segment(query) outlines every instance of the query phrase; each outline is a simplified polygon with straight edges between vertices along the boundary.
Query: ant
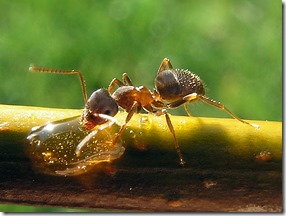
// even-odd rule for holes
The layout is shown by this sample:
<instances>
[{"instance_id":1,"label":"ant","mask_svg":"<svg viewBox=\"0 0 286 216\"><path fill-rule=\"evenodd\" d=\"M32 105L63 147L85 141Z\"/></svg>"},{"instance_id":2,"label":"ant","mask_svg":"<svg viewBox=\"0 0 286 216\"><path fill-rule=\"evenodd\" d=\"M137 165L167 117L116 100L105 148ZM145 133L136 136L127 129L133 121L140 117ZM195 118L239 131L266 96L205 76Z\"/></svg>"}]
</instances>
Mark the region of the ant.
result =
<instances>
[{"instance_id":1,"label":"ant","mask_svg":"<svg viewBox=\"0 0 286 216\"><path fill-rule=\"evenodd\" d=\"M175 131L168 113L167 109L179 107L184 104L185 111L191 116L186 103L188 103L200 100L225 111L234 118L241 122L259 129L258 125L249 123L239 118L223 105L205 96L205 91L203 83L198 76L187 70L179 69L174 69L169 59L164 58L159 68L155 81L155 88L153 93L147 87L143 86L135 87L126 73L122 75L122 81L116 78L112 80L107 90L103 88L96 90L87 100L86 88L82 73L76 70L59 70L35 67L31 66L30 71L66 74L77 74L80 78L82 90L84 96L85 106L81 118L82 127L92 131L77 145L75 152L79 156L81 148L94 136L98 133L99 129L92 130L95 126L103 124L108 121L112 122L100 128L101 131L114 123L122 126L112 142L115 145L126 128L128 123L134 114L139 112L143 109L149 113L152 113L158 116L164 115L169 129L173 136L175 144L175 148L180 160L181 165L185 164L175 133ZM121 125L114 117L118 111L119 106L128 113L124 123ZM119 87L115 90L116 85Z\"/></svg>"}]
</instances>

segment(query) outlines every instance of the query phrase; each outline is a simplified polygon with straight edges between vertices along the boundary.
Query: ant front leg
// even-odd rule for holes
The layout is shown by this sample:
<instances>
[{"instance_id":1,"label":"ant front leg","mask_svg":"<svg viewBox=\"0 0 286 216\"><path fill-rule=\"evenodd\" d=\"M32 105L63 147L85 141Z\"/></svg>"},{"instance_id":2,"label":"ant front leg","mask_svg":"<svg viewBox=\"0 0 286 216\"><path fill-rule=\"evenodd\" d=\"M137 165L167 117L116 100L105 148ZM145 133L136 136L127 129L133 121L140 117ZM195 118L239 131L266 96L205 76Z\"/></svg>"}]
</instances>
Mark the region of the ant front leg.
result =
<instances>
[{"instance_id":1,"label":"ant front leg","mask_svg":"<svg viewBox=\"0 0 286 216\"><path fill-rule=\"evenodd\" d=\"M128 73L123 73L122 78L123 79L123 83L128 86L133 86L132 82L128 75L126 74Z\"/></svg>"},{"instance_id":2,"label":"ant front leg","mask_svg":"<svg viewBox=\"0 0 286 216\"><path fill-rule=\"evenodd\" d=\"M118 87L125 86L133 86L133 85L130 79L127 74L128 73L123 73L122 78L123 82L116 78L113 79L109 85L108 90L108 91L111 95L114 91L115 87L116 84Z\"/></svg>"},{"instance_id":3,"label":"ant front leg","mask_svg":"<svg viewBox=\"0 0 286 216\"><path fill-rule=\"evenodd\" d=\"M166 69L167 65L170 69L173 69L173 67L169 59L168 58L164 58L158 70L158 73L156 74L158 74Z\"/></svg>"},{"instance_id":4,"label":"ant front leg","mask_svg":"<svg viewBox=\"0 0 286 216\"><path fill-rule=\"evenodd\" d=\"M170 118L168 112L167 113L166 109L161 109L163 110L158 110L156 113L156 115L161 116L159 115L164 115L169 129L173 136L175 144L175 148L177 153L179 157L180 163L182 166L186 163L183 158L178 142L176 136L175 131Z\"/></svg>"},{"instance_id":5,"label":"ant front leg","mask_svg":"<svg viewBox=\"0 0 286 216\"><path fill-rule=\"evenodd\" d=\"M110 127L115 123L120 126L122 125L121 123L117 121L114 117L103 114L94 114L94 115L103 119L105 119L110 122L108 122L99 126L96 130L92 130L76 147L75 152L78 157L81 153L81 149L99 132L104 130Z\"/></svg>"},{"instance_id":6,"label":"ant front leg","mask_svg":"<svg viewBox=\"0 0 286 216\"><path fill-rule=\"evenodd\" d=\"M110 95L111 94L114 92L115 86L116 84L118 87L125 86L124 83L119 80L120 79L114 78L111 82L108 87L108 91Z\"/></svg>"},{"instance_id":7,"label":"ant front leg","mask_svg":"<svg viewBox=\"0 0 286 216\"><path fill-rule=\"evenodd\" d=\"M123 132L126 128L129 121L130 121L134 114L135 113L137 112L138 107L142 107L141 106L137 101L134 101L133 105L131 107L130 111L129 111L124 123L121 127L114 140L113 139L113 144L115 144L119 141L118 140L122 134Z\"/></svg>"}]
</instances>

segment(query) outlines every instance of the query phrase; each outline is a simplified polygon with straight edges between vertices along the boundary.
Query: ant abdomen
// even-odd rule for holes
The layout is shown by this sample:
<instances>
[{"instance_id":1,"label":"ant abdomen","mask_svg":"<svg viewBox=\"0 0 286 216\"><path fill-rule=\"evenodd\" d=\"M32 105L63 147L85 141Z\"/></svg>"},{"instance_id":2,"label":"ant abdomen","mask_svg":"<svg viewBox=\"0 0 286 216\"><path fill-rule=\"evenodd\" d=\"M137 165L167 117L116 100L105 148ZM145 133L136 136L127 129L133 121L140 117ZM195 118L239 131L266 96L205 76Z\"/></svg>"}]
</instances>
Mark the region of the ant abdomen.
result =
<instances>
[{"instance_id":1,"label":"ant abdomen","mask_svg":"<svg viewBox=\"0 0 286 216\"><path fill-rule=\"evenodd\" d=\"M199 95L205 95L205 91L204 86L202 82L198 76L192 73L188 70L180 69L168 69L170 70L166 70L159 72L155 80L156 89L160 95L162 99L167 101L170 102L175 101L189 94L195 93Z\"/></svg>"},{"instance_id":2,"label":"ant abdomen","mask_svg":"<svg viewBox=\"0 0 286 216\"><path fill-rule=\"evenodd\" d=\"M205 96L205 89L203 84L199 77L191 72L187 70L181 69L174 69L169 59L168 58L164 58L159 68L157 75L155 79L156 91L155 89L154 94L157 100L163 99L166 103L166 108L175 108L184 105L185 110L190 117L191 115L187 107L187 104L195 101L200 100L206 103L226 112L231 116L241 122L252 126L257 129L259 128L259 125L249 123L239 118L223 105ZM168 67L170 69L165 69Z\"/></svg>"}]
</instances>

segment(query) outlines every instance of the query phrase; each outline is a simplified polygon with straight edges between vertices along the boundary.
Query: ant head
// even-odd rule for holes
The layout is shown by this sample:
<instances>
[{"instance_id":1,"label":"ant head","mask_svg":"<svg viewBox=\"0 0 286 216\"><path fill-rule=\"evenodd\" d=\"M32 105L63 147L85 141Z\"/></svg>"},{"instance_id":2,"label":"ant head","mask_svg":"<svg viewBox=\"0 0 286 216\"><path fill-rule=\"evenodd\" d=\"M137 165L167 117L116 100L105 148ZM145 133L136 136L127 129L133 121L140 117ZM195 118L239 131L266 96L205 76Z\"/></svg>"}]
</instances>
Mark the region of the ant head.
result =
<instances>
[{"instance_id":1,"label":"ant head","mask_svg":"<svg viewBox=\"0 0 286 216\"><path fill-rule=\"evenodd\" d=\"M91 129L95 126L98 125L105 123L108 120L95 115L93 114L104 114L110 116L114 116L117 114L118 110L118 106L115 100L112 98L107 90L103 88L102 88L93 92L86 104L85 107L82 118L83 118L83 121L86 128Z\"/></svg>"}]
</instances>

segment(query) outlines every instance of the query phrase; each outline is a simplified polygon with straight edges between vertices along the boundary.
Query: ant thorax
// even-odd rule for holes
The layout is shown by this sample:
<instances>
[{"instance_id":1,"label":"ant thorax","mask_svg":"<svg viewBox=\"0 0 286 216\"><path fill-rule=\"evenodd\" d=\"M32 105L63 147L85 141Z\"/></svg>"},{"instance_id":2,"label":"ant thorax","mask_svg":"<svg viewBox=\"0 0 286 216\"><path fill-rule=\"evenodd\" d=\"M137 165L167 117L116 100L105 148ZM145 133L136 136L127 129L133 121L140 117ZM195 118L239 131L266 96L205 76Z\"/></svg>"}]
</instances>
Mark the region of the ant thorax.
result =
<instances>
[{"instance_id":1,"label":"ant thorax","mask_svg":"<svg viewBox=\"0 0 286 216\"><path fill-rule=\"evenodd\" d=\"M165 70L160 72L157 76L155 80L156 88L160 95L162 99L167 101L170 102L175 101L189 94L195 93L199 95L205 95L205 91L204 86L200 78L199 77L188 70L180 69L168 69L170 70Z\"/></svg>"},{"instance_id":2,"label":"ant thorax","mask_svg":"<svg viewBox=\"0 0 286 216\"><path fill-rule=\"evenodd\" d=\"M117 102L119 106L128 112L129 112L136 101L137 105L137 111L140 111L143 105L143 108L145 105L150 103L153 99L151 94L148 90L147 95L144 87L143 90L141 87L129 86L121 86L112 94L112 98Z\"/></svg>"}]
</instances>

